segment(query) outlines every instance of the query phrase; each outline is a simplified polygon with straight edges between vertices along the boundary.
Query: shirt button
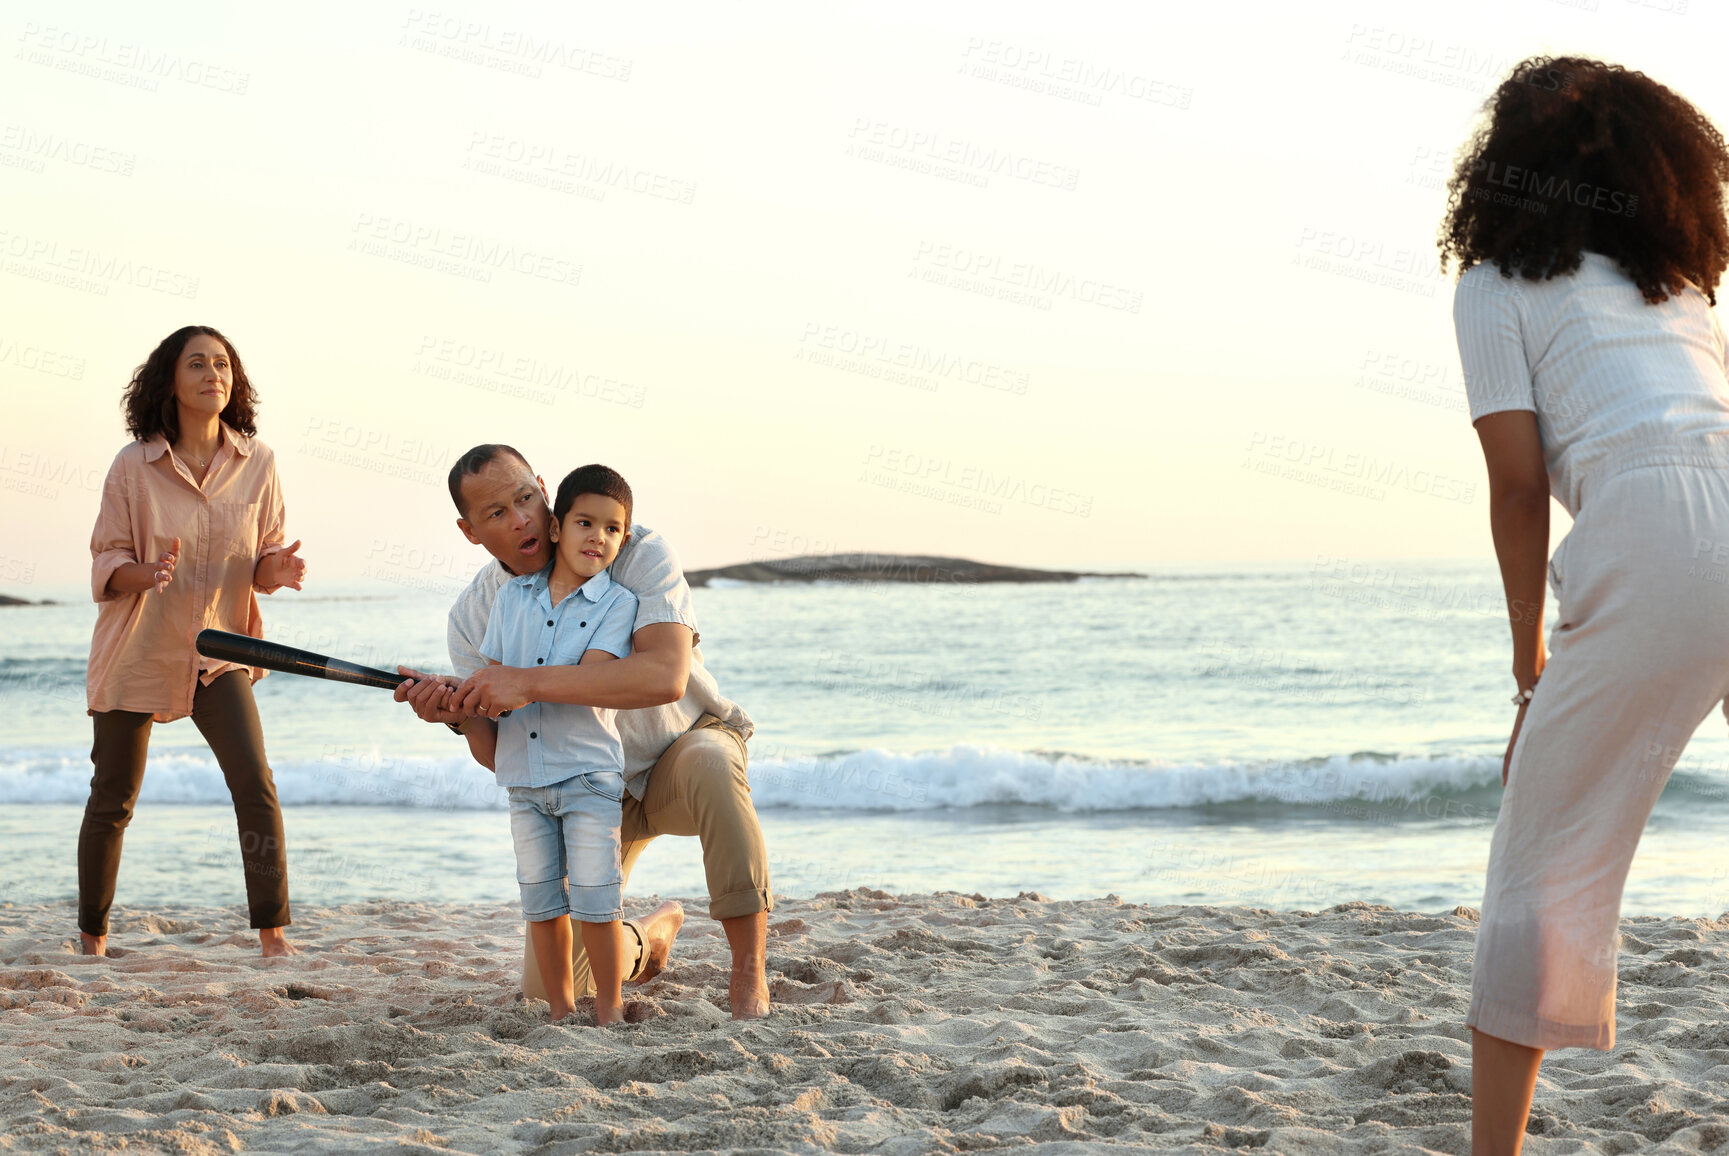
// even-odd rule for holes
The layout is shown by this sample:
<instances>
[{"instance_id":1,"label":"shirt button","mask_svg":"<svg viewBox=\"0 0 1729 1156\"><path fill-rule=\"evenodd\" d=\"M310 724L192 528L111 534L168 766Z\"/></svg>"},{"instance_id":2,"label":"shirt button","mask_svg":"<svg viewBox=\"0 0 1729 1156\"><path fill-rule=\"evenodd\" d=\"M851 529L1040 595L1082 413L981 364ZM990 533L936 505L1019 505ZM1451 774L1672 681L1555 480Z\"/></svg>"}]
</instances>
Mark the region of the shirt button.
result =
<instances>
[{"instance_id":1,"label":"shirt button","mask_svg":"<svg viewBox=\"0 0 1729 1156\"><path fill-rule=\"evenodd\" d=\"M537 664L544 664L544 659L542 658L537 658Z\"/></svg>"},{"instance_id":2,"label":"shirt button","mask_svg":"<svg viewBox=\"0 0 1729 1156\"><path fill-rule=\"evenodd\" d=\"M546 624L549 628L554 625L554 620L547 620Z\"/></svg>"},{"instance_id":3,"label":"shirt button","mask_svg":"<svg viewBox=\"0 0 1729 1156\"><path fill-rule=\"evenodd\" d=\"M581 621L583 622L579 622L579 627L586 627L586 621Z\"/></svg>"},{"instance_id":4,"label":"shirt button","mask_svg":"<svg viewBox=\"0 0 1729 1156\"><path fill-rule=\"evenodd\" d=\"M530 732L529 738L533 739L537 738L537 732Z\"/></svg>"}]
</instances>

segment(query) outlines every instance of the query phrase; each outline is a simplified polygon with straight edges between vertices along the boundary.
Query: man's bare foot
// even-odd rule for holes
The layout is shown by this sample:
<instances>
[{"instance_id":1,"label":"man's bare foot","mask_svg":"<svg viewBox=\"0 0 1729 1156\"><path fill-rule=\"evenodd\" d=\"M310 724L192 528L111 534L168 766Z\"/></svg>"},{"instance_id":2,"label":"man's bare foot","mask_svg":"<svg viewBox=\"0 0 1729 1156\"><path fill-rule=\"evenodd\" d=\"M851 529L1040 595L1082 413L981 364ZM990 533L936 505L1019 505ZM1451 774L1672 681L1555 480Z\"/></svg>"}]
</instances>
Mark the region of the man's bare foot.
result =
<instances>
[{"instance_id":1,"label":"man's bare foot","mask_svg":"<svg viewBox=\"0 0 1729 1156\"><path fill-rule=\"evenodd\" d=\"M603 1026L614 1023L624 1022L624 1008L622 1004L610 1005L603 1005L596 1001L596 1020L598 1025Z\"/></svg>"},{"instance_id":2,"label":"man's bare foot","mask_svg":"<svg viewBox=\"0 0 1729 1156\"><path fill-rule=\"evenodd\" d=\"M259 929L259 935L263 957L272 957L300 954L300 950L287 941L283 929L278 927Z\"/></svg>"},{"instance_id":3,"label":"man's bare foot","mask_svg":"<svg viewBox=\"0 0 1729 1156\"><path fill-rule=\"evenodd\" d=\"M638 975L631 982L637 984L646 983L660 973L668 962L674 941L682 927L685 917L682 905L675 901L665 901L644 919L637 921L645 940L645 954Z\"/></svg>"},{"instance_id":4,"label":"man's bare foot","mask_svg":"<svg viewBox=\"0 0 1729 1156\"><path fill-rule=\"evenodd\" d=\"M761 963L757 963L753 974L748 963L743 964L735 960L729 984L729 1002L734 1020L752 1020L766 1017L770 1009L770 994Z\"/></svg>"},{"instance_id":5,"label":"man's bare foot","mask_svg":"<svg viewBox=\"0 0 1729 1156\"><path fill-rule=\"evenodd\" d=\"M732 967L729 983L729 1001L734 1020L746 1020L766 1017L770 1008L770 995L765 973L767 917L767 911L721 920L732 954Z\"/></svg>"},{"instance_id":6,"label":"man's bare foot","mask_svg":"<svg viewBox=\"0 0 1729 1156\"><path fill-rule=\"evenodd\" d=\"M107 935L94 936L80 931L82 954L88 956L107 956Z\"/></svg>"}]
</instances>

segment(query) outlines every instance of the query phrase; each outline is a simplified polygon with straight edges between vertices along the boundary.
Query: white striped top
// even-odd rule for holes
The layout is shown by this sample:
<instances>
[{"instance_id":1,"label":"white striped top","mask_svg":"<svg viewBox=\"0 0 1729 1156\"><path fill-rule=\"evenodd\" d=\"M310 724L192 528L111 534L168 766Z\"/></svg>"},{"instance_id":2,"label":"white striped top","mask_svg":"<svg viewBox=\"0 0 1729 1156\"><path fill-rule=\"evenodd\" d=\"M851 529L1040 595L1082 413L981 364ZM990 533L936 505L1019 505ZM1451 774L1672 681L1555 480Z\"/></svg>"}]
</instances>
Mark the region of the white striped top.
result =
<instances>
[{"instance_id":1,"label":"white striped top","mask_svg":"<svg viewBox=\"0 0 1729 1156\"><path fill-rule=\"evenodd\" d=\"M1661 462L1729 467L1729 341L1704 295L1692 285L1658 305L1647 304L1636 285L1611 257L1586 251L1579 271L1540 282L1504 277L1493 263L1477 264L1462 276L1455 291L1453 314L1471 420L1506 410L1535 411L1553 495L1576 518L1590 485L1624 469Z\"/></svg>"}]
</instances>

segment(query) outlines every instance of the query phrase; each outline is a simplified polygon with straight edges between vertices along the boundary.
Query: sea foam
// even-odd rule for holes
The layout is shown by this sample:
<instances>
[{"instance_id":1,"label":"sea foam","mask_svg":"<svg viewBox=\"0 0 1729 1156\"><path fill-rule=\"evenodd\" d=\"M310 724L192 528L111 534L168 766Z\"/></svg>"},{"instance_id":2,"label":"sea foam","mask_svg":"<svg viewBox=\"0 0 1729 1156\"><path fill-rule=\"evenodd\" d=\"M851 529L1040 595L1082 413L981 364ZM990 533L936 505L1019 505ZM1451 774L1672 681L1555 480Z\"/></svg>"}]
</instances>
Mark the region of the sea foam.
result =
<instances>
[{"instance_id":1,"label":"sea foam","mask_svg":"<svg viewBox=\"0 0 1729 1156\"><path fill-rule=\"evenodd\" d=\"M913 753L870 750L811 757L767 757L751 763L752 798L758 808L912 811L1011 804L1068 813L1179 809L1259 802L1306 808L1352 801L1403 803L1462 793L1498 784L1500 759L1478 756L1400 756L1361 754L1290 760L1177 764L1116 762L957 744L945 750ZM279 797L287 805L361 805L447 809L501 809L506 792L466 756L392 755L382 750L347 748L341 757L273 760ZM0 804L81 804L86 799L90 774L88 755L82 751L17 751L0 757ZM220 769L208 752L169 752L150 755L141 800L146 803L225 804L230 800Z\"/></svg>"}]
</instances>

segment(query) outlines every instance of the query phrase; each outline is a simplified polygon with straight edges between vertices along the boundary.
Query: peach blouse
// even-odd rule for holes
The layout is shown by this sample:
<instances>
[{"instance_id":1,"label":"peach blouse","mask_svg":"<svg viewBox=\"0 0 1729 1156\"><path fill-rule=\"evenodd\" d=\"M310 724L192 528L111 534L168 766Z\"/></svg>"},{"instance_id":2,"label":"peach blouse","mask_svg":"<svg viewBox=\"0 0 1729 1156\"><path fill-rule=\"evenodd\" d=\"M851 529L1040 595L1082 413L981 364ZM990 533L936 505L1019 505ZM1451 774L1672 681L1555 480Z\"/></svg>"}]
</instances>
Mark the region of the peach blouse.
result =
<instances>
[{"instance_id":1,"label":"peach blouse","mask_svg":"<svg viewBox=\"0 0 1729 1156\"><path fill-rule=\"evenodd\" d=\"M167 722L190 714L195 687L230 669L248 669L255 683L266 671L202 658L193 647L196 634L206 626L262 638L263 630L256 594L276 589L254 586L253 575L261 558L284 549L284 505L272 451L263 443L221 424L221 442L201 484L177 460L160 434L121 449L108 473L91 542L93 598L99 605L88 666L87 699L89 712L120 710L151 713L156 721ZM171 548L175 536L182 541L173 579L163 593L115 594L107 591L108 580L123 563L155 561Z\"/></svg>"}]
</instances>

